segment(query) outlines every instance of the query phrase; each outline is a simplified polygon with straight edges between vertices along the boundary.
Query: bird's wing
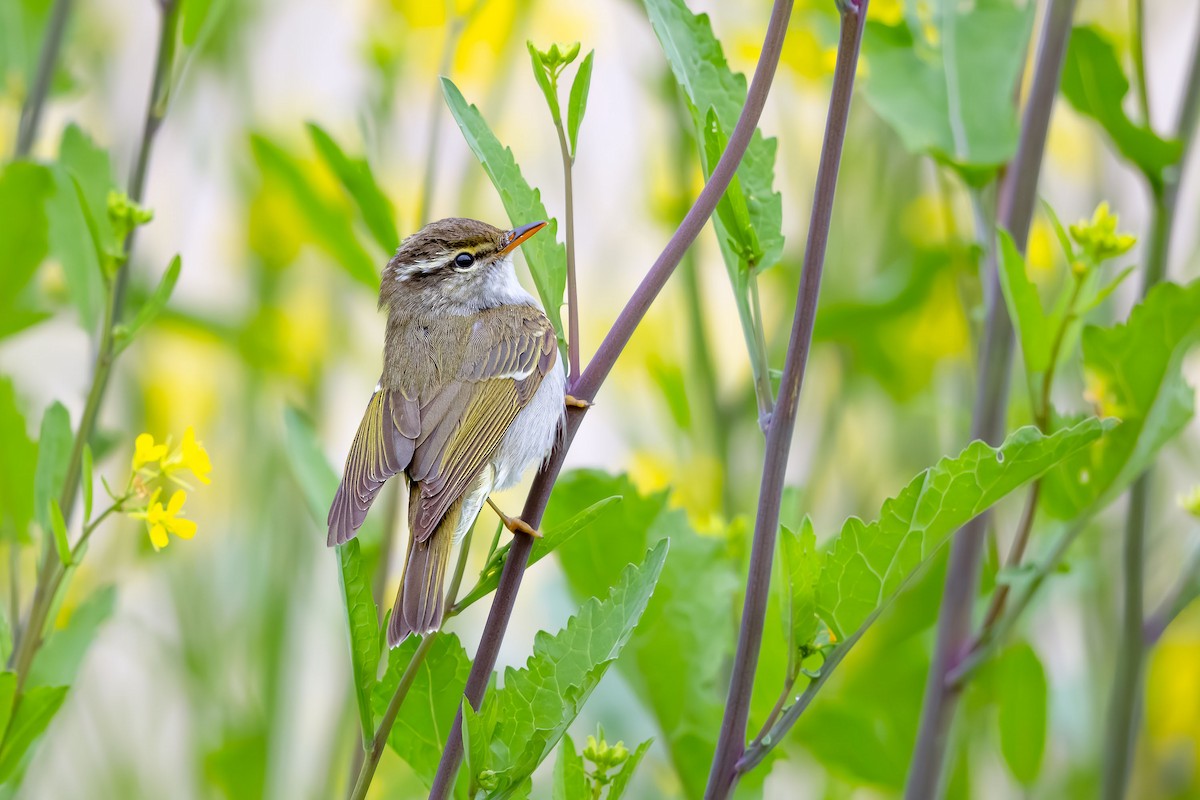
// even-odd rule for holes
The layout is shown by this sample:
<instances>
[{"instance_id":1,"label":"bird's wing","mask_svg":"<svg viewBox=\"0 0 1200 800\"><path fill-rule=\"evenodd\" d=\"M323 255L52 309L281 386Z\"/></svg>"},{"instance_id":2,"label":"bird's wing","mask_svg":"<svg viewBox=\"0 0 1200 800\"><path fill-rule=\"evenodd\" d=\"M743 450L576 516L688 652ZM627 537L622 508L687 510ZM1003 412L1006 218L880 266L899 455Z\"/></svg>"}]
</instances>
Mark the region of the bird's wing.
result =
<instances>
[{"instance_id":1,"label":"bird's wing","mask_svg":"<svg viewBox=\"0 0 1200 800\"><path fill-rule=\"evenodd\" d=\"M380 388L372 396L349 451L342 480L335 495L328 517L328 545L342 544L352 538L364 521L369 508L386 480L407 468L411 462L421 430L419 401L415 393Z\"/></svg>"},{"instance_id":2,"label":"bird's wing","mask_svg":"<svg viewBox=\"0 0 1200 800\"><path fill-rule=\"evenodd\" d=\"M466 356L457 376L420 401L421 429L408 471L411 479L418 483L417 508L410 508L410 522L415 541L423 541L431 535L452 503L462 495L490 459L519 411L527 405L558 357L555 333L546 316L533 307L510 305L482 311L481 319L474 324L466 347Z\"/></svg>"}]
</instances>

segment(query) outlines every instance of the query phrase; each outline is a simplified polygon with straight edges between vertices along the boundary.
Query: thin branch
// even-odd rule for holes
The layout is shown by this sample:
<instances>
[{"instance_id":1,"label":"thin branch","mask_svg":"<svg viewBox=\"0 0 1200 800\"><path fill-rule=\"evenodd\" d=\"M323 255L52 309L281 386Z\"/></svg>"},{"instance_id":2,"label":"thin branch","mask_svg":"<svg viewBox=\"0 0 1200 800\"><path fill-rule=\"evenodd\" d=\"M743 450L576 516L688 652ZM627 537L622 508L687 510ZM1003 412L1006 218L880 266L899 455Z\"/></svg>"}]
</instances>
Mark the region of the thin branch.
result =
<instances>
[{"instance_id":1,"label":"thin branch","mask_svg":"<svg viewBox=\"0 0 1200 800\"><path fill-rule=\"evenodd\" d=\"M1170 624L1190 603L1200 596L1200 550L1196 550L1192 555L1179 581L1154 613L1148 617L1142 627L1144 644L1148 648L1155 646Z\"/></svg>"},{"instance_id":2,"label":"thin branch","mask_svg":"<svg viewBox=\"0 0 1200 800\"><path fill-rule=\"evenodd\" d=\"M1150 127L1152 123L1146 73L1146 67L1144 51L1145 19L1144 0L1130 0L1131 56L1134 68L1134 80L1141 117L1143 124Z\"/></svg>"},{"instance_id":3,"label":"thin branch","mask_svg":"<svg viewBox=\"0 0 1200 800\"><path fill-rule=\"evenodd\" d=\"M66 27L73 5L73 0L55 0L50 16L31 91L26 96L22 107L15 150L15 158L19 159L29 155L37 135L43 109L48 96Z\"/></svg>"},{"instance_id":4,"label":"thin branch","mask_svg":"<svg viewBox=\"0 0 1200 800\"><path fill-rule=\"evenodd\" d=\"M719 162L695 202L654 264L653 264L575 384L572 393L577 398L591 402L635 330L684 255L704 227L732 179L761 116L781 53L792 6L791 0L776 0L744 108ZM466 686L465 695L472 707L478 709L493 670L532 548L532 537L516 536L510 548ZM550 493L586 410L572 407L568 412L562 440L534 478L521 518L535 528L540 524ZM450 792L462 758L461 710L451 729L429 798L444 800Z\"/></svg>"},{"instance_id":5,"label":"thin branch","mask_svg":"<svg viewBox=\"0 0 1200 800\"><path fill-rule=\"evenodd\" d=\"M717 800L730 796L738 777L737 764L745 752L745 741L754 676L760 654L772 564L777 535L783 486L814 324L837 183L867 9L868 0L857 3L844 2L841 6L841 30L830 100L793 323L776 406L767 428L763 470L747 585L736 655L722 724L705 795L708 800Z\"/></svg>"},{"instance_id":6,"label":"thin branch","mask_svg":"<svg viewBox=\"0 0 1200 800\"><path fill-rule=\"evenodd\" d=\"M970 635L971 614L990 514L985 512L965 525L954 537L938 623L937 641L924 696L920 727L906 786L905 798L925 800L938 796L949 726L960 695L945 679L964 655ZM1040 167L1074 11L1075 0L1050 0L1045 13L1045 20L1016 154L1001 189L1000 225L1010 232L1019 250L1024 251L1030 229ZM1001 290L993 246L988 248L991 261L987 278L987 310L981 367L974 408L971 437L996 445L1004 434L1014 335Z\"/></svg>"},{"instance_id":7,"label":"thin branch","mask_svg":"<svg viewBox=\"0 0 1200 800\"><path fill-rule=\"evenodd\" d=\"M571 154L561 118L556 118L555 123L561 151L564 181L565 207L566 273L567 286L569 385L579 378L580 372L580 341L577 285L576 280L576 257L574 224L573 169L574 159Z\"/></svg>"}]
</instances>

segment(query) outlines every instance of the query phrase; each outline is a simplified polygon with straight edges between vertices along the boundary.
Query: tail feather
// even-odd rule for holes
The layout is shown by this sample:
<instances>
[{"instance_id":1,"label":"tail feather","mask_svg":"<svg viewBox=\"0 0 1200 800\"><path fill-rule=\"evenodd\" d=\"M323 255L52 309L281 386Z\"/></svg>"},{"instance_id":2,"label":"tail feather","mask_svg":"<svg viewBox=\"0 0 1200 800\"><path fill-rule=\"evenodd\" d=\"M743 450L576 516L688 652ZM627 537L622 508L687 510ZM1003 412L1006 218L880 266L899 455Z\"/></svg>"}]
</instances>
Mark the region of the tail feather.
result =
<instances>
[{"instance_id":1,"label":"tail feather","mask_svg":"<svg viewBox=\"0 0 1200 800\"><path fill-rule=\"evenodd\" d=\"M449 510L434 532L425 541L416 541L410 532L408 556L388 628L388 647L396 647L411 634L424 634L440 629L444 614L444 581L455 530L458 524L462 504L459 500ZM415 498L411 498L410 509L416 509ZM420 491L414 482L412 492Z\"/></svg>"}]
</instances>

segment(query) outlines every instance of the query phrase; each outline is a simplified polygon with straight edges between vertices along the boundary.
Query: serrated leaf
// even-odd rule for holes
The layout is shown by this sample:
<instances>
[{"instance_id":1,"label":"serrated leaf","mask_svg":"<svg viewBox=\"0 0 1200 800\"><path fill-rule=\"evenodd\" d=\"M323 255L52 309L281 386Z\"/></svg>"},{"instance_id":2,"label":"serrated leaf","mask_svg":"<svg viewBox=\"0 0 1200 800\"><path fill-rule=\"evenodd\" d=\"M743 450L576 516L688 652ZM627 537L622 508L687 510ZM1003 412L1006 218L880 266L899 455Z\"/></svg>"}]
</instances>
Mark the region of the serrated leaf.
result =
<instances>
[{"instance_id":1,"label":"serrated leaf","mask_svg":"<svg viewBox=\"0 0 1200 800\"><path fill-rule=\"evenodd\" d=\"M535 540L528 562L529 567L589 527L601 514L606 507L613 503L619 502L622 498L614 496L597 501L566 521L546 528L541 538ZM468 594L456 603L456 609L460 612L496 589L511 545L506 544L497 550L481 572L476 584Z\"/></svg>"},{"instance_id":2,"label":"serrated leaf","mask_svg":"<svg viewBox=\"0 0 1200 800\"><path fill-rule=\"evenodd\" d=\"M955 168L972 183L982 183L1014 154L1019 131L1013 95L1024 61L1035 6L1029 3L1018 5L1010 0L984 0L968 5L941 2L929 20L911 21L917 31L904 24L893 27L870 23L862 46L868 69L863 82L864 97L874 110L894 129L910 152L927 154Z\"/></svg>"},{"instance_id":3,"label":"serrated leaf","mask_svg":"<svg viewBox=\"0 0 1200 800\"><path fill-rule=\"evenodd\" d=\"M131 322L118 335L117 352L122 351L132 343L145 327L153 323L165 308L170 299L182 269L180 255L175 255L152 294L146 299Z\"/></svg>"},{"instance_id":4,"label":"serrated leaf","mask_svg":"<svg viewBox=\"0 0 1200 800\"><path fill-rule=\"evenodd\" d=\"M499 142L476 107L468 104L454 82L442 77L442 87L446 102L470 148L484 169L500 197L513 226L539 220L548 220L547 229L526 241L522 246L536 289L546 314L556 330L561 350L565 341L561 317L561 310L566 282L566 249L557 239L557 221L549 216L541 199L539 190L531 188L523 176L511 150Z\"/></svg>"},{"instance_id":5,"label":"serrated leaf","mask_svg":"<svg viewBox=\"0 0 1200 800\"><path fill-rule=\"evenodd\" d=\"M1182 155L1182 145L1178 140L1164 140L1146 125L1133 123L1124 110L1123 101L1130 88L1113 44L1092 26L1078 26L1073 29L1064 62L1061 88L1063 95L1077 111L1093 119L1102 126L1121 155L1142 170L1151 182L1161 184L1164 169L1177 163Z\"/></svg>"},{"instance_id":6,"label":"serrated leaf","mask_svg":"<svg viewBox=\"0 0 1200 800\"><path fill-rule=\"evenodd\" d=\"M594 61L594 50L588 53L580 64L572 85L569 97L567 131L570 144L570 151L573 160L577 153L577 143L578 133L586 112Z\"/></svg>"},{"instance_id":7,"label":"serrated leaf","mask_svg":"<svg viewBox=\"0 0 1200 800\"><path fill-rule=\"evenodd\" d=\"M581 600L601 594L616 581L622 569L653 543L668 538L672 546L654 593L618 667L651 713L663 734L667 752L688 797L702 796L715 747L728 680L723 666L731 656L736 634L730 608L734 608L740 579L720 539L695 534L682 511L668 508L665 494L641 495L626 475L612 475L596 470L574 470L559 477L544 519L547 526L571 513L573 509L613 494L622 495L623 501L604 510L591 535L578 537L557 550L573 596Z\"/></svg>"},{"instance_id":8,"label":"serrated leaf","mask_svg":"<svg viewBox=\"0 0 1200 800\"><path fill-rule=\"evenodd\" d=\"M319 126L310 122L307 126L311 138L318 153L356 203L366 225L382 250L390 256L400 244L400 237L395 224L395 213L393 205L377 183L366 159L350 158L331 136Z\"/></svg>"},{"instance_id":9,"label":"serrated leaf","mask_svg":"<svg viewBox=\"0 0 1200 800\"><path fill-rule=\"evenodd\" d=\"M1010 234L1001 229L998 233L1000 245L1000 281L1003 294L1011 317L1017 330L1027 373L1032 376L1042 374L1048 369L1052 344L1052 330L1057 328L1057 321L1048 317L1042 306L1036 286L1028 276L1025 260L1018 250Z\"/></svg>"},{"instance_id":10,"label":"serrated leaf","mask_svg":"<svg viewBox=\"0 0 1200 800\"><path fill-rule=\"evenodd\" d=\"M1143 302L1133 308L1127 321L1110 327L1087 326L1081 336L1087 396L1100 414L1119 418L1122 424L1097 443L1048 473L1042 485L1046 511L1062 519L1074 518L1086 510L1097 511L1115 499L1154 459L1159 450L1188 424L1194 412L1194 394L1182 375L1181 363L1188 350L1200 337L1200 280L1184 286L1164 282L1150 291Z\"/></svg>"},{"instance_id":11,"label":"serrated leaf","mask_svg":"<svg viewBox=\"0 0 1200 800\"><path fill-rule=\"evenodd\" d=\"M732 72L725 59L721 45L715 36L707 14L694 15L682 0L643 0L648 16L677 82L687 98L699 143L703 141L707 110L712 107L723 131L733 131L746 100L747 83L744 75ZM752 268L762 271L778 263L783 249L781 196L772 189L777 140L764 138L756 129L736 174L755 234L761 247L761 260ZM714 217L714 225L731 280L744 266L727 243L734 234L726 229L721 217ZM701 152L705 176L711 174L717 163Z\"/></svg>"},{"instance_id":12,"label":"serrated leaf","mask_svg":"<svg viewBox=\"0 0 1200 800\"><path fill-rule=\"evenodd\" d=\"M471 663L458 638L454 634L434 633L436 638L417 671L388 740L389 746L410 765L426 787L430 786L460 703ZM389 651L387 669L374 689L373 704L377 716L383 714L419 644L419 638L411 635L399 646Z\"/></svg>"},{"instance_id":13,"label":"serrated leaf","mask_svg":"<svg viewBox=\"0 0 1200 800\"><path fill-rule=\"evenodd\" d=\"M36 655L27 682L27 687L66 685L73 684L89 648L104 624L111 617L116 606L117 588L110 585L99 589L88 596L81 605L73 610L65 626L52 631Z\"/></svg>"},{"instance_id":14,"label":"serrated leaf","mask_svg":"<svg viewBox=\"0 0 1200 800\"><path fill-rule=\"evenodd\" d=\"M799 650L813 642L818 631L817 604L817 590L821 568L821 556L816 549L816 539L811 520L805 516L798 534L785 527L781 528L780 544L784 572L787 578L787 601L784 605L785 628L789 644L789 674L795 675L800 662Z\"/></svg>"},{"instance_id":15,"label":"serrated leaf","mask_svg":"<svg viewBox=\"0 0 1200 800\"><path fill-rule=\"evenodd\" d=\"M639 566L628 565L605 599L591 598L555 637L541 631L535 639L534 652L523 669L506 669L503 688L491 694L485 702L495 704L497 725L493 754L500 783L493 796L506 797L550 754L608 668L617 659L646 608L666 559L668 543L660 540Z\"/></svg>"},{"instance_id":16,"label":"serrated leaf","mask_svg":"<svg viewBox=\"0 0 1200 800\"><path fill-rule=\"evenodd\" d=\"M1023 642L1009 648L1001 657L995 666L997 677L998 720L1001 750L1003 757L1014 777L1028 788L1035 783L1041 768L1046 743L1048 689L1045 671L1036 653L1028 644Z\"/></svg>"},{"instance_id":17,"label":"serrated leaf","mask_svg":"<svg viewBox=\"0 0 1200 800\"><path fill-rule=\"evenodd\" d=\"M22 692L0 748L0 783L7 781L19 765L25 754L45 730L65 699L69 687L60 686L56 687L38 687Z\"/></svg>"},{"instance_id":18,"label":"serrated leaf","mask_svg":"<svg viewBox=\"0 0 1200 800\"><path fill-rule=\"evenodd\" d=\"M460 711L462 715L462 732L464 759L469 781L473 787L480 773L490 768L490 745L493 728L488 722L487 718L474 710L464 697L460 704Z\"/></svg>"},{"instance_id":19,"label":"serrated leaf","mask_svg":"<svg viewBox=\"0 0 1200 800\"><path fill-rule=\"evenodd\" d=\"M6 376L0 376L0 440L5 444L0 449L0 537L14 536L18 542L27 542L29 538L29 524L34 519L35 471L38 458L37 444L29 437L24 416L19 406L12 381Z\"/></svg>"},{"instance_id":20,"label":"serrated leaf","mask_svg":"<svg viewBox=\"0 0 1200 800\"><path fill-rule=\"evenodd\" d=\"M37 465L34 480L34 508L36 519L44 532L50 533L52 529L50 517L51 500L59 496L62 491L73 441L73 437L68 410L59 402L55 401L47 409L42 420L39 437Z\"/></svg>"},{"instance_id":21,"label":"serrated leaf","mask_svg":"<svg viewBox=\"0 0 1200 800\"><path fill-rule=\"evenodd\" d=\"M380 643L377 606L372 596L369 577L364 568L358 540L353 539L338 547L339 579L347 615L352 670L364 749L368 748L374 735L374 718L372 708L372 698L380 657Z\"/></svg>"},{"instance_id":22,"label":"serrated leaf","mask_svg":"<svg viewBox=\"0 0 1200 800\"><path fill-rule=\"evenodd\" d=\"M875 611L888 603L920 565L935 552L954 531L1013 491L1098 439L1107 426L1094 417L1045 437L1032 425L1013 432L998 449L979 441L972 442L958 457L943 459L910 482L898 495L884 503L878 520L867 524L855 517L847 520L827 554L818 589L818 611L841 641L854 633Z\"/></svg>"},{"instance_id":23,"label":"serrated leaf","mask_svg":"<svg viewBox=\"0 0 1200 800\"><path fill-rule=\"evenodd\" d=\"M587 779L582 758L578 752L569 734L564 734L559 747L559 751L554 771L552 794L553 800L594 800Z\"/></svg>"}]
</instances>

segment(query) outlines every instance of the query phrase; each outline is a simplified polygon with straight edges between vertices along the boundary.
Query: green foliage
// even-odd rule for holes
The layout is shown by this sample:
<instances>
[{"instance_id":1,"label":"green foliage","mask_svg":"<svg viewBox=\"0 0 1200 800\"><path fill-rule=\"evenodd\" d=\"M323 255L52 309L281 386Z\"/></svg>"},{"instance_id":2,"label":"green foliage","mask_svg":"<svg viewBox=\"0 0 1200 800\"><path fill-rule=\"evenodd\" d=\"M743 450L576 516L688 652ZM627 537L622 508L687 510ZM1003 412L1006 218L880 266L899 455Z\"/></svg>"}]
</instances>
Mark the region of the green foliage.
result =
<instances>
[{"instance_id":1,"label":"green foliage","mask_svg":"<svg viewBox=\"0 0 1200 800\"><path fill-rule=\"evenodd\" d=\"M64 700L68 690L66 686L49 687L43 686L25 690L16 701L0 750L0 784L7 782L20 766L24 757L34 743L46 729ZM4 685L8 684L10 679L4 679Z\"/></svg>"},{"instance_id":2,"label":"green foliage","mask_svg":"<svg viewBox=\"0 0 1200 800\"><path fill-rule=\"evenodd\" d=\"M0 537L15 537L20 541L27 541L29 524L34 518L34 474L38 456L37 444L29 437L25 419L19 406L12 382L9 378L0 375L0 439L5 443L0 449Z\"/></svg>"},{"instance_id":3,"label":"green foliage","mask_svg":"<svg viewBox=\"0 0 1200 800\"><path fill-rule=\"evenodd\" d=\"M133 319L127 326L116 328L115 352L119 353L129 346L145 328L156 320L165 308L170 299L180 274L181 268L181 258L177 254L171 261L155 289L138 310Z\"/></svg>"},{"instance_id":4,"label":"green foliage","mask_svg":"<svg viewBox=\"0 0 1200 800\"><path fill-rule=\"evenodd\" d=\"M682 511L667 508L665 495L642 496L626 476L579 469L560 476L545 517L548 525L578 508L615 494L623 497L622 503L610 505L595 523L593 532L563 545L558 551L572 594L581 599L602 593L614 582L624 565L636 559L643 548L668 538L672 546L653 595L618 667L655 718L687 797L701 796L721 720L722 696L728 682L722 666L733 651L734 625L730 611L734 606L738 580L721 540L695 534Z\"/></svg>"},{"instance_id":5,"label":"green foliage","mask_svg":"<svg viewBox=\"0 0 1200 800\"><path fill-rule=\"evenodd\" d=\"M784 631L788 642L789 676L795 676L807 652L809 646L817 636L819 623L817 615L817 590L821 566L821 559L816 550L816 539L811 520L806 517L798 535L785 527L781 528L780 543L783 570L786 576L787 601L784 605Z\"/></svg>"},{"instance_id":6,"label":"green foliage","mask_svg":"<svg viewBox=\"0 0 1200 800\"><path fill-rule=\"evenodd\" d=\"M1102 126L1123 158L1139 168L1153 185L1161 185L1164 170L1177 163L1182 153L1181 142L1161 138L1146 124L1135 124L1124 111L1123 102L1130 88L1114 47L1097 29L1089 26L1075 27L1071 36L1063 69L1061 88L1063 95L1076 110L1093 119Z\"/></svg>"},{"instance_id":7,"label":"green foliage","mask_svg":"<svg viewBox=\"0 0 1200 800\"><path fill-rule=\"evenodd\" d=\"M731 71L706 14L694 15L682 0L643 0L647 13L679 86L687 100L698 142L705 143L710 108L721 131L732 132L747 97L746 77ZM778 263L783 248L781 195L773 190L776 140L765 138L755 130L744 158L737 171L738 190L731 185L722 202L734 202L746 206L749 225L744 227L739 215L719 214L713 218L720 245L732 280L742 271L762 271ZM750 234L758 240L757 261L747 263L732 243L745 241ZM701 153L705 174L709 176L717 164L712 153L703 148ZM739 228L730 228L725 221L738 219Z\"/></svg>"},{"instance_id":8,"label":"green foliage","mask_svg":"<svg viewBox=\"0 0 1200 800\"><path fill-rule=\"evenodd\" d=\"M593 796L587 780L582 758L576 750L574 743L568 734L564 734L559 750L558 758L555 765L552 795L553 800L592 800Z\"/></svg>"},{"instance_id":9,"label":"green foliage","mask_svg":"<svg viewBox=\"0 0 1200 800\"><path fill-rule=\"evenodd\" d=\"M1043 309L1037 288L1027 274L1026 263L1008 232L1001 229L998 233L1000 246L999 272L1001 285L1007 306L1020 342L1026 370L1031 375L1043 374L1049 366L1053 333L1063 321L1056 316L1050 317Z\"/></svg>"},{"instance_id":10,"label":"green foliage","mask_svg":"<svg viewBox=\"0 0 1200 800\"><path fill-rule=\"evenodd\" d=\"M512 224L519 225L539 220L549 220L547 228L521 245L546 314L556 329L561 348L565 342L561 314L566 282L566 249L557 239L557 221L549 216L542 202L539 190L531 188L523 176L511 150L499 142L476 107L468 104L458 88L447 78L442 78L442 87L446 102L470 148L485 171L499 195Z\"/></svg>"},{"instance_id":11,"label":"green foliage","mask_svg":"<svg viewBox=\"0 0 1200 800\"><path fill-rule=\"evenodd\" d=\"M1100 414L1121 419L1121 425L1095 444L1046 475L1044 500L1047 511L1062 519L1072 519L1087 511L1098 511L1118 496L1153 460L1160 449L1186 426L1193 414L1193 394L1181 372L1181 360L1200 334L1200 280L1184 286L1167 283L1154 288L1131 312L1127 321L1110 327L1088 326L1083 333L1083 360L1088 393Z\"/></svg>"},{"instance_id":12,"label":"green foliage","mask_svg":"<svg viewBox=\"0 0 1200 800\"><path fill-rule=\"evenodd\" d=\"M65 478L73 440L70 419L66 407L56 401L47 408L42 420L39 438L37 466L34 481L35 516L42 530L47 533L51 532L51 500L57 498L62 489Z\"/></svg>"},{"instance_id":13,"label":"green foliage","mask_svg":"<svg viewBox=\"0 0 1200 800\"><path fill-rule=\"evenodd\" d=\"M522 670L506 669L503 688L490 694L484 705L495 705L484 714L495 721L491 763L497 782L489 797L503 798L508 796L549 755L609 667L620 655L647 607L667 555L668 543L659 541L639 566L628 565L604 600L591 598L556 636L541 632L535 640L534 652Z\"/></svg>"},{"instance_id":14,"label":"green foliage","mask_svg":"<svg viewBox=\"0 0 1200 800\"><path fill-rule=\"evenodd\" d=\"M381 249L390 256L400 244L400 237L395 224L395 213L392 203L377 183L365 158L359 159L348 156L332 137L315 123L309 123L307 127L311 139L318 153L329 168L337 177L356 204L367 226Z\"/></svg>"},{"instance_id":15,"label":"green foliage","mask_svg":"<svg viewBox=\"0 0 1200 800\"><path fill-rule=\"evenodd\" d=\"M419 666L388 740L390 748L407 762L427 787L431 784L454 718L460 703L471 663L458 638L454 634L434 633L435 639L426 656ZM418 637L410 636L399 646L389 651L386 671L374 688L373 707L377 716L382 716L420 643Z\"/></svg>"},{"instance_id":16,"label":"green foliage","mask_svg":"<svg viewBox=\"0 0 1200 800\"><path fill-rule=\"evenodd\" d=\"M586 110L590 87L594 61L594 51L589 51L581 63L572 84L569 96L567 133L570 145L570 153L573 160L576 155L578 135Z\"/></svg>"},{"instance_id":17,"label":"green foliage","mask_svg":"<svg viewBox=\"0 0 1200 800\"><path fill-rule=\"evenodd\" d=\"M1045 671L1038 656L1027 643L1019 643L1007 649L995 665L1000 743L1004 759L1015 778L1028 788L1034 784L1040 771L1046 743L1048 691Z\"/></svg>"},{"instance_id":18,"label":"green foliage","mask_svg":"<svg viewBox=\"0 0 1200 800\"><path fill-rule=\"evenodd\" d=\"M598 733L599 739L590 735L582 756L576 751L574 743L569 735L564 735L555 766L552 799L557 800L620 800L642 758L654 740L643 741L631 754L620 741L615 746L607 746L602 727ZM588 770L585 761L593 768Z\"/></svg>"},{"instance_id":19,"label":"green foliage","mask_svg":"<svg viewBox=\"0 0 1200 800\"><path fill-rule=\"evenodd\" d=\"M21 296L49 249L49 224L43 207L53 192L53 177L46 168L27 162L14 162L6 165L0 173L0 251L5 254L4 268L0 270L0 338L16 333L45 319L47 314L30 308L28 303L21 302Z\"/></svg>"},{"instance_id":20,"label":"green foliage","mask_svg":"<svg viewBox=\"0 0 1200 800\"><path fill-rule=\"evenodd\" d=\"M27 687L72 685L89 649L102 627L112 615L116 607L117 587L112 585L103 587L89 595L78 608L74 609L64 627L53 630L35 657L27 682Z\"/></svg>"},{"instance_id":21,"label":"green foliage","mask_svg":"<svg viewBox=\"0 0 1200 800\"><path fill-rule=\"evenodd\" d=\"M867 524L856 518L848 519L826 555L818 589L818 611L840 640L854 633L899 590L917 568L959 527L1016 489L1098 439L1105 426L1097 419L1089 419L1045 437L1031 426L1012 433L998 449L976 440L955 458L945 458L910 482L900 494L884 503L878 521Z\"/></svg>"},{"instance_id":22,"label":"green foliage","mask_svg":"<svg viewBox=\"0 0 1200 800\"><path fill-rule=\"evenodd\" d=\"M927 154L956 169L970 182L984 182L1015 153L1018 135L1017 114L1013 98L1024 61L1035 5L1004 0L984 0L971 4L936 3L931 18L893 27L869 23L863 46L868 70L862 85L866 101L898 134L910 152Z\"/></svg>"},{"instance_id":23,"label":"green foliage","mask_svg":"<svg viewBox=\"0 0 1200 800\"><path fill-rule=\"evenodd\" d=\"M50 498L50 520L55 549L62 565L66 567L71 566L71 550L67 536L66 523L57 499Z\"/></svg>"}]
</instances>

